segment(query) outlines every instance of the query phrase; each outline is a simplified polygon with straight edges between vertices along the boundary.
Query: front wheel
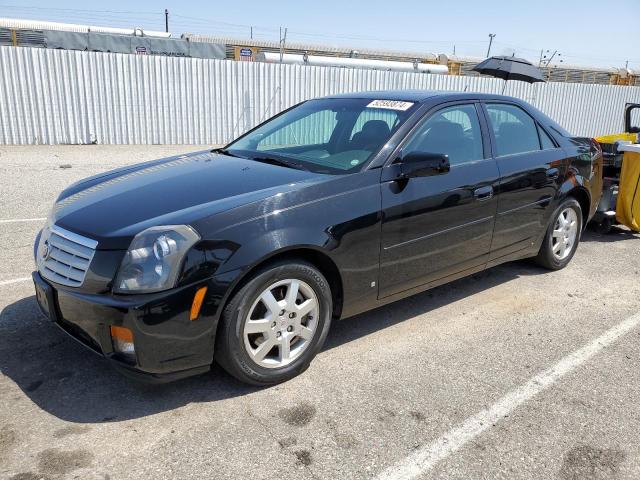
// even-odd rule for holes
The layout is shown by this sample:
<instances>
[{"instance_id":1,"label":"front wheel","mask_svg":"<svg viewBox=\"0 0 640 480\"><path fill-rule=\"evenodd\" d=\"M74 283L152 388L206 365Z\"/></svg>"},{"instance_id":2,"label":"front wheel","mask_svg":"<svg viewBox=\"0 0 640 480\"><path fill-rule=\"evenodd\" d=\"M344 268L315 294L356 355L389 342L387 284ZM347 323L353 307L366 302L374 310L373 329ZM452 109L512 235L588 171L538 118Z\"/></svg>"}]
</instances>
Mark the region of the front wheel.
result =
<instances>
[{"instance_id":1,"label":"front wheel","mask_svg":"<svg viewBox=\"0 0 640 480\"><path fill-rule=\"evenodd\" d=\"M553 214L553 220L549 226L539 252L535 259L537 263L546 268L553 270L558 270L564 268L571 260L576 250L580 240L580 235L582 231L582 211L579 203L574 198L566 198Z\"/></svg>"},{"instance_id":2,"label":"front wheel","mask_svg":"<svg viewBox=\"0 0 640 480\"><path fill-rule=\"evenodd\" d=\"M290 379L305 370L322 346L327 335L331 321L332 299L330 288L324 276L312 265L301 262L289 263L282 262L271 266L254 275L231 299L222 313L221 323L216 340L216 360L229 373L244 382L256 385L271 385Z\"/></svg>"}]
</instances>

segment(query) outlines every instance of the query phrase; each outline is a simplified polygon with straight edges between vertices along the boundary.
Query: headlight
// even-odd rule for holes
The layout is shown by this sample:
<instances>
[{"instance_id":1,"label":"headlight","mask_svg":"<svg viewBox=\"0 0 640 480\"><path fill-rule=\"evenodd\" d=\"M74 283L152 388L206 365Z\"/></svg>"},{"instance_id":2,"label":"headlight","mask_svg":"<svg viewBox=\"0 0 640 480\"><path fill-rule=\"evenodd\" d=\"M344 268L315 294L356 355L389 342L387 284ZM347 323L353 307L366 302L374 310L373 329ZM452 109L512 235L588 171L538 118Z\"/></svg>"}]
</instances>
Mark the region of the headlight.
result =
<instances>
[{"instance_id":1,"label":"headlight","mask_svg":"<svg viewBox=\"0 0 640 480\"><path fill-rule=\"evenodd\" d=\"M185 254L201 237L190 227L185 225L153 227L143 231L134 238L119 268L114 287L114 292L121 293L143 293L154 292L172 288L175 284Z\"/></svg>"}]
</instances>

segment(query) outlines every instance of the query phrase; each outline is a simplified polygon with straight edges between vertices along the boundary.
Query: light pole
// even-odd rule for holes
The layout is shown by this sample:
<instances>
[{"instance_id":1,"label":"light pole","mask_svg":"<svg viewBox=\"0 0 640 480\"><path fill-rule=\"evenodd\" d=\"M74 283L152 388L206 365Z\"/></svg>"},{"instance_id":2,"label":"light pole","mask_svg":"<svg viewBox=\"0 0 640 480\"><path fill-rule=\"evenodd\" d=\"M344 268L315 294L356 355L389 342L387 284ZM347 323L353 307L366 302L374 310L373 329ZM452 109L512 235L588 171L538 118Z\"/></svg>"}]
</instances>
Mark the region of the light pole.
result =
<instances>
[{"instance_id":1,"label":"light pole","mask_svg":"<svg viewBox=\"0 0 640 480\"><path fill-rule=\"evenodd\" d=\"M489 39L489 44L487 52L487 59L490 55L490 53L492 45L493 40L496 35L491 33L489 35L490 41Z\"/></svg>"}]
</instances>

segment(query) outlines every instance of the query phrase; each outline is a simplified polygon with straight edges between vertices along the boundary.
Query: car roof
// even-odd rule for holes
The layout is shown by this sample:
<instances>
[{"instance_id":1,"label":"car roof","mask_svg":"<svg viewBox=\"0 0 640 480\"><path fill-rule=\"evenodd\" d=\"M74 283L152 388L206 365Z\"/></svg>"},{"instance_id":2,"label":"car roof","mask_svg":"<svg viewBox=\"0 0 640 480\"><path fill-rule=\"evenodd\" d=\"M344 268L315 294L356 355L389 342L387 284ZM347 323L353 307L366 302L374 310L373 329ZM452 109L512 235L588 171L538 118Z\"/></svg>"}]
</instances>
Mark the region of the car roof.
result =
<instances>
[{"instance_id":1,"label":"car roof","mask_svg":"<svg viewBox=\"0 0 640 480\"><path fill-rule=\"evenodd\" d=\"M391 100L416 102L420 103L438 96L443 99L458 100L508 100L514 102L521 103L518 99L511 97L501 95L472 92L441 91L431 90L414 90L409 89L405 90L386 90L372 91L354 92L332 95L323 98L339 98Z\"/></svg>"}]
</instances>

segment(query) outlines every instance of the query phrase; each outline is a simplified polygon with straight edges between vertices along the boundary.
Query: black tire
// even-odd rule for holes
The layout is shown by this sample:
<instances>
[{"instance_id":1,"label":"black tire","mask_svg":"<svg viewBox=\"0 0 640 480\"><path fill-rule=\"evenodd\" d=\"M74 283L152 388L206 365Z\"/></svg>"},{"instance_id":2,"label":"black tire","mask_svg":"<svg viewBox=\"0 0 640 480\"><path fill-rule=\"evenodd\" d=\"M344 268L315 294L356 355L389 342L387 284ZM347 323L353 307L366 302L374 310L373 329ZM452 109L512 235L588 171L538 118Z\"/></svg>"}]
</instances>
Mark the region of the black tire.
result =
<instances>
[{"instance_id":1,"label":"black tire","mask_svg":"<svg viewBox=\"0 0 640 480\"><path fill-rule=\"evenodd\" d=\"M577 200L573 198L567 198L557 207L552 216L543 241L538 254L534 260L541 266L550 270L559 270L567 266L573 257L579 244L582 231L582 227L583 219L581 207ZM569 253L564 259L558 259L553 252L553 231L559 216L566 208L572 208L575 212L577 217L578 227L577 235Z\"/></svg>"},{"instance_id":2,"label":"black tire","mask_svg":"<svg viewBox=\"0 0 640 480\"><path fill-rule=\"evenodd\" d=\"M269 265L257 272L235 293L223 310L216 338L215 359L229 374L246 383L261 386L273 385L290 379L305 371L323 345L329 330L332 316L332 297L329 285L324 276L313 266L305 262L293 260L280 262ZM300 353L298 357L286 366L275 368L266 368L254 362L245 348L243 332L245 323L252 306L264 290L274 283L286 279L294 279L301 280L311 287L318 300L318 316L314 334L305 350Z\"/></svg>"},{"instance_id":3,"label":"black tire","mask_svg":"<svg viewBox=\"0 0 640 480\"><path fill-rule=\"evenodd\" d=\"M599 234L604 235L610 233L611 230L613 226L613 222L611 218L607 217L605 217L599 222L594 224L594 230Z\"/></svg>"}]
</instances>

